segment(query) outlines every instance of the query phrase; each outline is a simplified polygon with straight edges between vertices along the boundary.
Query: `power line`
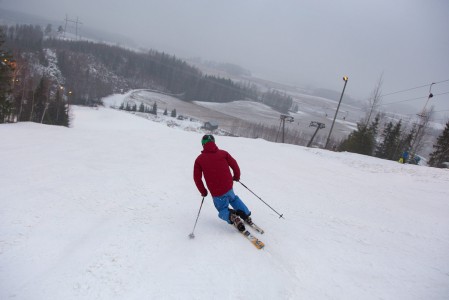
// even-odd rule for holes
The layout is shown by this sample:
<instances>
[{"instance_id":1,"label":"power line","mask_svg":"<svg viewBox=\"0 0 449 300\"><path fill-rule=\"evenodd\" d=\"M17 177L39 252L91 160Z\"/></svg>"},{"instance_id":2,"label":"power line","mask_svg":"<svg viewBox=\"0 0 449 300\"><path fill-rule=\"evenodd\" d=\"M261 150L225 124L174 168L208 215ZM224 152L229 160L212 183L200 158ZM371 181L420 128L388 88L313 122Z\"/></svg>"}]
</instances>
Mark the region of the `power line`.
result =
<instances>
[{"instance_id":1,"label":"power line","mask_svg":"<svg viewBox=\"0 0 449 300\"><path fill-rule=\"evenodd\" d=\"M415 87L414 87L407 89L393 92L381 95L381 97L387 96L395 94L404 92L429 86L433 84L439 84L444 82L448 82L449 80L449 79L448 79L440 81L436 82L435 82L428 84L423 85Z\"/></svg>"},{"instance_id":2,"label":"power line","mask_svg":"<svg viewBox=\"0 0 449 300\"><path fill-rule=\"evenodd\" d=\"M436 84L437 84L449 81L449 79L441 81L438 82L433 83Z\"/></svg>"},{"instance_id":3,"label":"power line","mask_svg":"<svg viewBox=\"0 0 449 300\"><path fill-rule=\"evenodd\" d=\"M417 89L429 86L431 84L427 84L425 85L419 86L403 90L398 91L385 94L381 95L381 97L383 97L395 94L404 92L409 91L416 89Z\"/></svg>"},{"instance_id":4,"label":"power line","mask_svg":"<svg viewBox=\"0 0 449 300\"><path fill-rule=\"evenodd\" d=\"M420 97L409 99L403 100L392 102L387 103L383 104L378 105L380 106L385 106L387 105L399 103L411 101L422 99L426 99L427 97L422 96L424 97Z\"/></svg>"},{"instance_id":5,"label":"power line","mask_svg":"<svg viewBox=\"0 0 449 300\"><path fill-rule=\"evenodd\" d=\"M422 99L425 99L429 97L421 96L423 97L419 97L403 100L392 102L387 103L383 104L380 104L380 106L385 106L387 105L399 103L411 101ZM445 92L441 93L433 95L434 96L438 96L446 94L449 94L449 92Z\"/></svg>"}]
</instances>

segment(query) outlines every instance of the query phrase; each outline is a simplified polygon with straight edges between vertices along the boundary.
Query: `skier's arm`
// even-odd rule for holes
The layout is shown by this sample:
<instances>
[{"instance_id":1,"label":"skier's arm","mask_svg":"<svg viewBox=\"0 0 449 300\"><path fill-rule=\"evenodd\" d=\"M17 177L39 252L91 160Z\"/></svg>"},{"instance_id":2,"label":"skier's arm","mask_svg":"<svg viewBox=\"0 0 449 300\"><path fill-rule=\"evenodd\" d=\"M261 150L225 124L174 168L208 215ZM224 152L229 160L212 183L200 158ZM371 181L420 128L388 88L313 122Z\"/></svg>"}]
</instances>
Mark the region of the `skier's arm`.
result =
<instances>
[{"instance_id":1,"label":"skier's arm","mask_svg":"<svg viewBox=\"0 0 449 300\"><path fill-rule=\"evenodd\" d=\"M233 180L238 181L240 180L240 169L238 164L236 160L228 153L227 154L226 159L229 165L233 172Z\"/></svg>"},{"instance_id":2,"label":"skier's arm","mask_svg":"<svg viewBox=\"0 0 449 300\"><path fill-rule=\"evenodd\" d=\"M193 178L197 188L203 197L207 196L208 193L206 189L202 180L202 169L198 162L196 161L195 161L193 174Z\"/></svg>"}]
</instances>

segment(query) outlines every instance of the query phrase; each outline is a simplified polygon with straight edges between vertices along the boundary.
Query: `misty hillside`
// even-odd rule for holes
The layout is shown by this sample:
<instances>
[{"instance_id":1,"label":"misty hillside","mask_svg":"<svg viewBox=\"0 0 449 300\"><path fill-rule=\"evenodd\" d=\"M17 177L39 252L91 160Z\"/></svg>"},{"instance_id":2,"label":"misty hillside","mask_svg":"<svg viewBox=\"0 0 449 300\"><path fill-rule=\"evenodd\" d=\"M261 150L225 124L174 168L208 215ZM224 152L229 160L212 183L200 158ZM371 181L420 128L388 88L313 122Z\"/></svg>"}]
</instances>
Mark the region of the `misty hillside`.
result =
<instances>
[{"instance_id":1,"label":"misty hillside","mask_svg":"<svg viewBox=\"0 0 449 300\"><path fill-rule=\"evenodd\" d=\"M135 88L145 88L158 90L162 92L174 94L186 101L199 100L197 101L226 102L247 98L256 101L262 102L280 111L286 113L292 104L292 98L278 91L259 92L257 88L236 83L229 79L208 75L203 75L201 71L174 56L152 50L142 53L115 46L85 41L73 41L46 37L52 31L44 32L40 27L23 25L15 27L5 27L6 47L15 51L22 51L20 62L26 64L26 52L36 53L43 52L46 47L57 53L58 65L65 79L65 87L72 91L72 104L86 104L99 101L103 97L112 93ZM46 64L46 58L41 54L37 54L41 64Z\"/></svg>"}]
</instances>

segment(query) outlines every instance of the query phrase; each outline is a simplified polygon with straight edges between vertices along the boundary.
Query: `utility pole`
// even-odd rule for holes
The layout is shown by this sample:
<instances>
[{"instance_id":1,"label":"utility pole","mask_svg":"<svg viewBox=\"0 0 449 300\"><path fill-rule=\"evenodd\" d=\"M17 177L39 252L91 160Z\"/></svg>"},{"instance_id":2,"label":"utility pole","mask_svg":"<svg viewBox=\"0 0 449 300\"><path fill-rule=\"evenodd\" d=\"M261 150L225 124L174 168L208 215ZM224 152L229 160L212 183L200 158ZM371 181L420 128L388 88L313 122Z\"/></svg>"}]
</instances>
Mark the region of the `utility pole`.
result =
<instances>
[{"instance_id":1,"label":"utility pole","mask_svg":"<svg viewBox=\"0 0 449 300\"><path fill-rule=\"evenodd\" d=\"M310 127L316 127L316 129L311 139L307 145L307 147L310 147L312 143L312 142L316 135L319 129L321 129L325 128L325 124L319 122L313 121L312 121L309 126Z\"/></svg>"},{"instance_id":2,"label":"utility pole","mask_svg":"<svg viewBox=\"0 0 449 300\"><path fill-rule=\"evenodd\" d=\"M75 23L75 27L76 39L79 39L78 32L78 24L82 25L83 23L80 22L78 16L76 20L70 20L67 15L66 13L65 21L64 36L65 38L65 34L67 30L67 24L68 22Z\"/></svg>"},{"instance_id":3,"label":"utility pole","mask_svg":"<svg viewBox=\"0 0 449 300\"><path fill-rule=\"evenodd\" d=\"M429 115L427 111L426 112L426 108L430 99L433 98L433 94L431 92L432 85L436 84L435 83L431 83L429 89L429 94L426 102L420 114L417 114L420 120L417 131L413 140L413 142L411 146L410 152L415 154L416 151L420 144L424 134L423 130L424 130L425 125L429 120Z\"/></svg>"},{"instance_id":4,"label":"utility pole","mask_svg":"<svg viewBox=\"0 0 449 300\"><path fill-rule=\"evenodd\" d=\"M348 79L348 77L346 76L343 77L344 83L344 85L339 102L335 113L331 128L330 129L325 146L325 149L327 149L328 145L334 125L339 109L343 96L346 86Z\"/></svg>"},{"instance_id":5,"label":"utility pole","mask_svg":"<svg viewBox=\"0 0 449 300\"><path fill-rule=\"evenodd\" d=\"M77 17L75 24L76 22L76 35L77 39L79 39L78 32L78 24L82 24L83 23L79 22L79 18Z\"/></svg>"},{"instance_id":6,"label":"utility pole","mask_svg":"<svg viewBox=\"0 0 449 300\"><path fill-rule=\"evenodd\" d=\"M68 17L66 13L65 21L64 34L64 39L66 35L65 36L67 29L67 27Z\"/></svg>"},{"instance_id":7,"label":"utility pole","mask_svg":"<svg viewBox=\"0 0 449 300\"><path fill-rule=\"evenodd\" d=\"M294 118L290 116L281 114L283 115L280 115L280 120L282 128L282 143L286 142L285 141L285 121L292 122L294 121ZM277 136L276 138L276 143L277 141Z\"/></svg>"}]
</instances>

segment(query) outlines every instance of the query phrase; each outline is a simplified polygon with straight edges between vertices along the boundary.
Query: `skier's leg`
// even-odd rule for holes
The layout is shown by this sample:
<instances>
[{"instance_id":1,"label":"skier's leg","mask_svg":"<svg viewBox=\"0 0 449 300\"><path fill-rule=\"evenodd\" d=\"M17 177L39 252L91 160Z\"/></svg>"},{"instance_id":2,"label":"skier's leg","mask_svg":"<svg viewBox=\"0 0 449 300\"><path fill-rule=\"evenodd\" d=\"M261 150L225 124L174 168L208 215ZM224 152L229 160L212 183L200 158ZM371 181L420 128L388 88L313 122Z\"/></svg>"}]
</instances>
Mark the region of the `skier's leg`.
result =
<instances>
[{"instance_id":1,"label":"skier's leg","mask_svg":"<svg viewBox=\"0 0 449 300\"><path fill-rule=\"evenodd\" d=\"M225 195L217 197L213 197L213 200L215 208L217 209L219 218L223 219L225 221L230 224L231 222L229 218L229 213L230 215L229 208L229 198L226 193Z\"/></svg>"},{"instance_id":2,"label":"skier's leg","mask_svg":"<svg viewBox=\"0 0 449 300\"><path fill-rule=\"evenodd\" d=\"M252 214L251 213L250 211L240 198L236 195L234 193L232 189L231 190L231 191L227 193L229 194L231 199L230 199L229 203L236 211L239 216L244 219L245 219Z\"/></svg>"}]
</instances>

